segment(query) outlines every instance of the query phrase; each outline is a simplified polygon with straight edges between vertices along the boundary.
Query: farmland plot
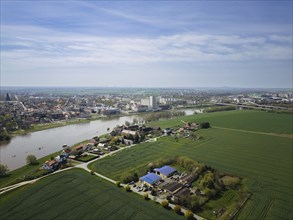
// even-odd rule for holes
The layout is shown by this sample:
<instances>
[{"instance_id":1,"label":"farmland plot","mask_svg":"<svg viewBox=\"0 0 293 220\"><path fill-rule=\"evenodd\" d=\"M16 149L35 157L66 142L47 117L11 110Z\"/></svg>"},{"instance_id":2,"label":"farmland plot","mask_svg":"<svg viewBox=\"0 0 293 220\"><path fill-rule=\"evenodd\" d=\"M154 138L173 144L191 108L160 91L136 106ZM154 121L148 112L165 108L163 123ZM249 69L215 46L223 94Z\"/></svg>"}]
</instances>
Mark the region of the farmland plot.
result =
<instances>
[{"instance_id":1,"label":"farmland plot","mask_svg":"<svg viewBox=\"0 0 293 220\"><path fill-rule=\"evenodd\" d=\"M154 143L146 143L138 145L131 149L120 152L115 155L96 162L90 167L97 171L118 180L123 172L136 171L144 168L151 162L157 159L175 156L186 156L203 163L211 166L220 171L225 172L239 176L245 179L245 183L253 195L248 201L246 205L237 216L238 219L291 219L293 215L293 192L292 157L293 153L292 144L292 138L247 132L237 131L245 129L255 129L251 131L267 133L285 133L290 134L292 127L292 115L249 111L230 111L197 116L189 116L151 124L166 127L172 127L176 125L182 125L181 119L187 121L209 121L212 126L226 127L236 129L234 130L228 130L217 128L213 128L199 131L199 135L204 136L203 140L194 141L182 138L177 143L172 136L163 138ZM229 122L229 115L234 119Z\"/></svg>"},{"instance_id":2,"label":"farmland plot","mask_svg":"<svg viewBox=\"0 0 293 220\"><path fill-rule=\"evenodd\" d=\"M136 194L126 192L122 189L95 176L93 176L81 170L76 169L54 175L45 179L41 180L35 184L12 191L7 194L1 195L0 200L0 207L1 219L9 220L12 219L103 219L178 219L185 219L171 211L167 211L160 206L151 201L146 201Z\"/></svg>"}]
</instances>

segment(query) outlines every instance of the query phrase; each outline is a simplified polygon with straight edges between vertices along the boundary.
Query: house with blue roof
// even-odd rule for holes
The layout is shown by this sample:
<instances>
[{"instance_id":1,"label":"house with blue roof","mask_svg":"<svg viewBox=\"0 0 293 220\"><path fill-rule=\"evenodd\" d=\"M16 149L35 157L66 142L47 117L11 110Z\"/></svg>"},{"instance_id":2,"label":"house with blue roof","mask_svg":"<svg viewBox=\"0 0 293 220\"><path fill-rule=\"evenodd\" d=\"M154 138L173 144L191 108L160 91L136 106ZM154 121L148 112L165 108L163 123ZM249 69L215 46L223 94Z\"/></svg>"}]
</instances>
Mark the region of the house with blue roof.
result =
<instances>
[{"instance_id":1,"label":"house with blue roof","mask_svg":"<svg viewBox=\"0 0 293 220\"><path fill-rule=\"evenodd\" d=\"M162 178L166 178L172 176L176 171L176 169L172 167L168 166L164 166L160 168L155 168L154 170L156 174L161 176Z\"/></svg>"},{"instance_id":2,"label":"house with blue roof","mask_svg":"<svg viewBox=\"0 0 293 220\"><path fill-rule=\"evenodd\" d=\"M157 175L154 173L149 173L145 175L141 177L140 176L140 181L144 184L149 186L153 186L156 183L161 180L161 177Z\"/></svg>"}]
</instances>

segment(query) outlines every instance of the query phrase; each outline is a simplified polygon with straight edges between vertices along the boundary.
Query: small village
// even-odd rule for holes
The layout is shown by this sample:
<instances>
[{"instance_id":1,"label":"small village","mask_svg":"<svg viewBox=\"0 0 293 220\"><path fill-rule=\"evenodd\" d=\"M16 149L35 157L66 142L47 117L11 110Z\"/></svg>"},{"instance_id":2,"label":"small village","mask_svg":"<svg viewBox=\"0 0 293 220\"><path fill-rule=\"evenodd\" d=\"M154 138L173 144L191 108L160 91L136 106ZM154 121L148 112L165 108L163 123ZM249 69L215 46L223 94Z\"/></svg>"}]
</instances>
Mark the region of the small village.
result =
<instances>
[{"instance_id":1,"label":"small village","mask_svg":"<svg viewBox=\"0 0 293 220\"><path fill-rule=\"evenodd\" d=\"M74 160L82 162L87 162L100 157L101 156L117 150L124 147L139 143L154 137L157 137L163 134L160 127L149 127L136 125L128 126L122 125L114 128L109 134L103 135L100 137L97 136L87 141L72 147L65 144L62 147L62 151L59 156L56 157L49 161L47 161L42 165L43 169L52 171L56 171L62 164L66 163L67 159ZM169 133L170 132L166 130L165 133Z\"/></svg>"},{"instance_id":2,"label":"small village","mask_svg":"<svg viewBox=\"0 0 293 220\"><path fill-rule=\"evenodd\" d=\"M89 140L75 146L71 147L66 144L62 145L62 152L56 157L49 161L46 161L43 165L43 169L51 171L57 170L60 166L65 164L68 158L69 159L75 160L83 162L88 162L110 152L112 152L124 147L139 143L147 140L151 141L155 138L164 135L172 135L176 139L180 136L187 138L190 137L190 133L196 131L202 126L206 129L208 123L203 123L199 124L193 123L183 122L183 126L177 129L167 128L162 131L160 127L148 127L144 125L128 125L116 126L109 134L103 135L100 137L96 136Z\"/></svg>"}]
</instances>

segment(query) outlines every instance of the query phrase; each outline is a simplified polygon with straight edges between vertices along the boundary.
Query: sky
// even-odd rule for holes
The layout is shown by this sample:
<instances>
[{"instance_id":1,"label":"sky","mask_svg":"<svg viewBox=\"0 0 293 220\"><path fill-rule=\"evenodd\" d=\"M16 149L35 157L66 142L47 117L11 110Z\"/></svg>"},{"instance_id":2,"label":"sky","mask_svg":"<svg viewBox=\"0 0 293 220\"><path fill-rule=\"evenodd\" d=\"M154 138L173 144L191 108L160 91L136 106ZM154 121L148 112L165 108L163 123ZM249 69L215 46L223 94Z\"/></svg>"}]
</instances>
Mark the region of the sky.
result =
<instances>
[{"instance_id":1,"label":"sky","mask_svg":"<svg viewBox=\"0 0 293 220\"><path fill-rule=\"evenodd\" d=\"M149 1L25 1L1 0L1 86L71 86L136 87L235 87L258 88L292 88L292 73L292 1L281 0L239 1L241 0L219 1Z\"/></svg>"}]
</instances>

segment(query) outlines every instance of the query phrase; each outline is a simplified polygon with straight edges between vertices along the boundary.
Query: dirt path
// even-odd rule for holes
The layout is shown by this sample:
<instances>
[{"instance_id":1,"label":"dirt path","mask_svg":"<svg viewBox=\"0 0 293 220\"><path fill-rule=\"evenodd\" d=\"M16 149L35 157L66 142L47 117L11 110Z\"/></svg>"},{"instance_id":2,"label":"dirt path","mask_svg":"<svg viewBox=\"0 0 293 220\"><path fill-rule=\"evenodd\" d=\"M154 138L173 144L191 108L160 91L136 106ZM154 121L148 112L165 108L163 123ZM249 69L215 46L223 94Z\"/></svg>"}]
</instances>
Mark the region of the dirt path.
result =
<instances>
[{"instance_id":1,"label":"dirt path","mask_svg":"<svg viewBox=\"0 0 293 220\"><path fill-rule=\"evenodd\" d=\"M49 174L32 180L26 181L21 182L16 184L1 188L0 191L0 195L12 190L28 184L32 184L36 182L41 179L45 178L49 176L54 175L58 173L66 171L74 168L75 167L71 167L63 169L62 169Z\"/></svg>"},{"instance_id":2,"label":"dirt path","mask_svg":"<svg viewBox=\"0 0 293 220\"><path fill-rule=\"evenodd\" d=\"M262 132L252 131L237 129L229 128L221 127L213 126L213 128L225 130L235 131L247 133L257 134L266 135L273 136L282 137L289 138L293 139L293 134L284 134L274 133L270 133Z\"/></svg>"}]
</instances>

